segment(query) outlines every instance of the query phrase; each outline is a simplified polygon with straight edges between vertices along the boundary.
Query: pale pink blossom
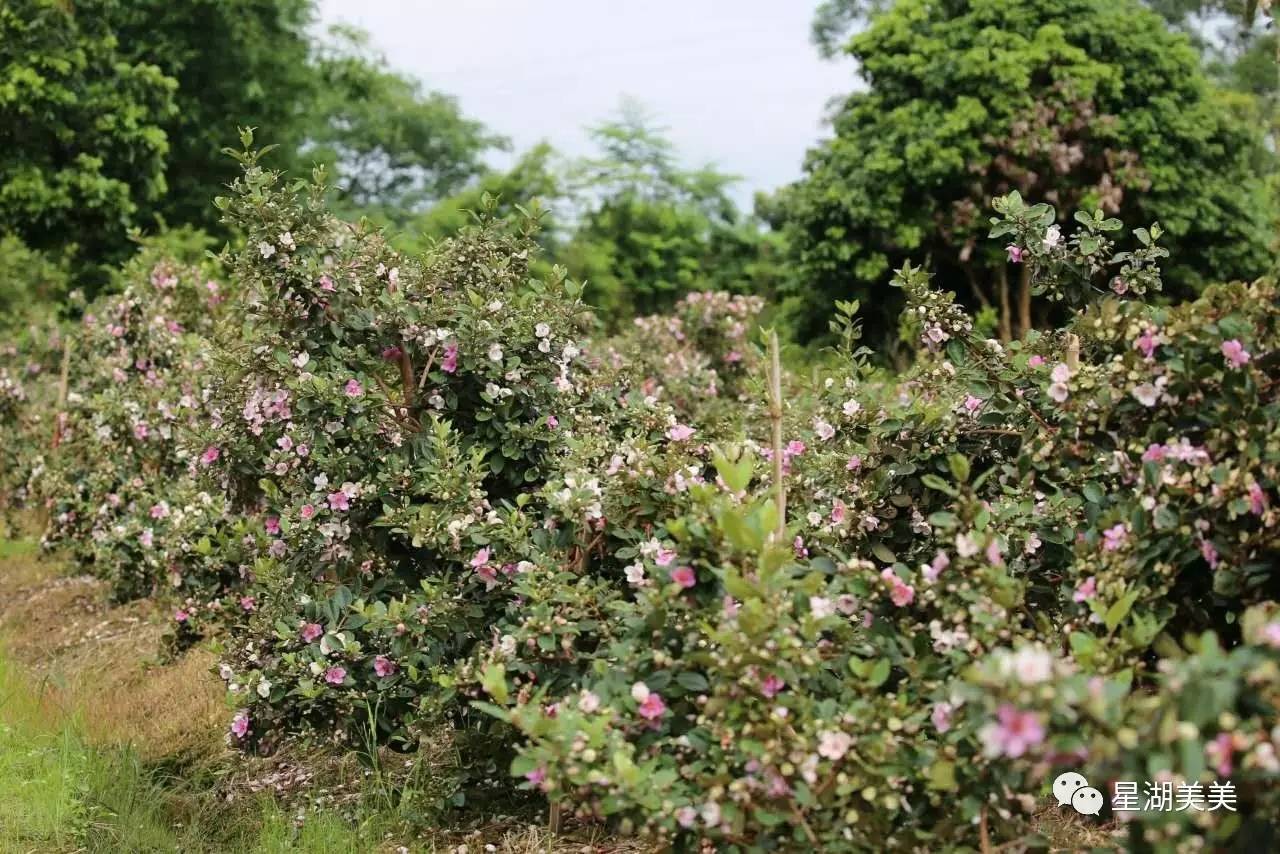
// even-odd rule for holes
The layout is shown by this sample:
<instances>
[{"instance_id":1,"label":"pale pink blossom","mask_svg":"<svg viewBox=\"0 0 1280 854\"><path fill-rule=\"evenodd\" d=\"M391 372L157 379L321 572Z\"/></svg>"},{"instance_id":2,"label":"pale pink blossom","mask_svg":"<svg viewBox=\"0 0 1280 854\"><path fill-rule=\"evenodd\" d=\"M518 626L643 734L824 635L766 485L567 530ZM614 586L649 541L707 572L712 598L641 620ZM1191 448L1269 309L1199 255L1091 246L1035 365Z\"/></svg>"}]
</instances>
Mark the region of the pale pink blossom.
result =
<instances>
[{"instance_id":1,"label":"pale pink blossom","mask_svg":"<svg viewBox=\"0 0 1280 854\"><path fill-rule=\"evenodd\" d=\"M695 586L697 579L694 571L691 567L685 566L677 568L671 572L670 576L673 582L686 589Z\"/></svg>"},{"instance_id":2,"label":"pale pink blossom","mask_svg":"<svg viewBox=\"0 0 1280 854\"><path fill-rule=\"evenodd\" d=\"M666 434L669 439L678 442L684 442L691 438L694 434L694 429L686 425L678 424L669 429Z\"/></svg>"},{"instance_id":3,"label":"pale pink blossom","mask_svg":"<svg viewBox=\"0 0 1280 854\"><path fill-rule=\"evenodd\" d=\"M1096 594L1096 576L1091 576L1078 586L1073 595L1073 601L1080 603L1085 602L1093 598Z\"/></svg>"},{"instance_id":4,"label":"pale pink blossom","mask_svg":"<svg viewBox=\"0 0 1280 854\"><path fill-rule=\"evenodd\" d=\"M1115 551L1122 548L1128 537L1128 526L1122 522L1115 525L1103 532L1103 546L1106 551Z\"/></svg>"},{"instance_id":5,"label":"pale pink blossom","mask_svg":"<svg viewBox=\"0 0 1280 854\"><path fill-rule=\"evenodd\" d=\"M931 713L931 720L936 730L940 733L945 733L951 728L954 709L951 703L943 701L935 704Z\"/></svg>"},{"instance_id":6,"label":"pale pink blossom","mask_svg":"<svg viewBox=\"0 0 1280 854\"><path fill-rule=\"evenodd\" d=\"M374 669L377 676L383 678L389 677L395 673L397 669L396 664L386 656L380 655L375 657L374 664Z\"/></svg>"},{"instance_id":7,"label":"pale pink blossom","mask_svg":"<svg viewBox=\"0 0 1280 854\"><path fill-rule=\"evenodd\" d=\"M1231 366L1236 367L1242 367L1250 361L1251 356L1240 341L1236 339L1232 339L1223 342L1221 346L1221 352Z\"/></svg>"},{"instance_id":8,"label":"pale pink blossom","mask_svg":"<svg viewBox=\"0 0 1280 854\"><path fill-rule=\"evenodd\" d=\"M306 623L303 627L300 634L304 642L310 643L313 642L323 635L323 627L317 623Z\"/></svg>"},{"instance_id":9,"label":"pale pink blossom","mask_svg":"<svg viewBox=\"0 0 1280 854\"><path fill-rule=\"evenodd\" d=\"M1030 749L1039 745L1045 738L1045 728L1039 716L1035 712L1019 710L1011 704L1005 703L998 708L996 721L987 724L979 731L979 738L983 742L985 754L989 757L1005 756L1015 758L1022 756Z\"/></svg>"},{"instance_id":10,"label":"pale pink blossom","mask_svg":"<svg viewBox=\"0 0 1280 854\"><path fill-rule=\"evenodd\" d=\"M346 670L340 666L331 666L325 671L324 678L327 683L333 685L340 685L345 681L347 674Z\"/></svg>"},{"instance_id":11,"label":"pale pink blossom","mask_svg":"<svg viewBox=\"0 0 1280 854\"><path fill-rule=\"evenodd\" d=\"M350 378L344 386L344 393L349 397L359 397L363 395L363 386L354 378Z\"/></svg>"},{"instance_id":12,"label":"pale pink blossom","mask_svg":"<svg viewBox=\"0 0 1280 854\"><path fill-rule=\"evenodd\" d=\"M242 711L237 713L233 718L230 728L230 732L238 739L243 739L248 733L250 726L250 718L247 712Z\"/></svg>"}]
</instances>

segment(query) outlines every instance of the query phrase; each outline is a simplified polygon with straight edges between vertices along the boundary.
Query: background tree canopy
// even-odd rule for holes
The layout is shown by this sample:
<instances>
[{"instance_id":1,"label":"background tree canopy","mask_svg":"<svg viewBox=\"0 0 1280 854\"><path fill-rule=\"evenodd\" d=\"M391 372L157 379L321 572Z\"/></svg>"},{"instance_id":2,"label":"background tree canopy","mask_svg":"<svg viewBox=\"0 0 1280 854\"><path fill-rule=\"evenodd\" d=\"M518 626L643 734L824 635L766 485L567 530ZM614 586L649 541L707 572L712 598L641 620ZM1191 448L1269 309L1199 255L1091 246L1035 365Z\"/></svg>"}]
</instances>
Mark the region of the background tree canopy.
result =
<instances>
[{"instance_id":1,"label":"background tree canopy","mask_svg":"<svg viewBox=\"0 0 1280 854\"><path fill-rule=\"evenodd\" d=\"M109 271L132 250L129 233L196 227L217 242L238 237L219 222L212 202L235 174L235 163L222 152L240 127L258 127L258 138L277 145L271 162L295 178L325 165L336 211L387 225L396 244L415 248L458 232L481 208L504 215L539 210L539 271L558 263L586 284L585 295L607 327L668 308L690 290L712 289L784 298L796 337L819 341L832 300L857 298L874 314L881 346L896 341L897 293L884 289L889 270L905 259L929 260L943 283L978 309L991 331L1009 338L1049 319L1023 275L1004 263L999 247L981 244L992 198L1011 189L1056 204L1064 217L1077 206L1098 207L1131 225L1159 219L1178 264L1167 277L1176 294L1256 270L1273 229L1274 162L1277 92L1274 36L1254 22L1249 0L911 0L826 0L816 10L812 36L822 54L854 58L867 90L852 93L834 110L831 139L818 143L807 158L803 179L741 211L732 199L733 178L712 166L687 166L662 129L633 105L590 130L597 151L573 160L539 144L497 170L487 160L510 143L464 113L464 105L391 67L361 32L345 27L317 35L315 0L15 0L0 8L0 226L14 259L29 249L88 292L111 286ZM2 270L10 295L28 287Z\"/></svg>"},{"instance_id":2,"label":"background tree canopy","mask_svg":"<svg viewBox=\"0 0 1280 854\"><path fill-rule=\"evenodd\" d=\"M992 198L1015 189L1067 211L1100 208L1131 225L1159 220L1178 264L1168 272L1171 285L1184 294L1208 281L1254 275L1263 262L1268 236L1265 188L1252 177L1271 168L1253 100L1213 89L1188 38L1170 31L1160 17L1127 0L899 0L846 44L869 88L849 96L834 118L835 137L809 152L803 180L783 191L775 221L790 237L796 275L788 281L802 334L820 331L833 299L854 295L880 313L890 329L900 303L886 287L890 271L908 258L928 259L944 287L997 312L1003 337L1021 333L1039 321L1026 275L1016 283L999 247L982 247Z\"/></svg>"}]
</instances>

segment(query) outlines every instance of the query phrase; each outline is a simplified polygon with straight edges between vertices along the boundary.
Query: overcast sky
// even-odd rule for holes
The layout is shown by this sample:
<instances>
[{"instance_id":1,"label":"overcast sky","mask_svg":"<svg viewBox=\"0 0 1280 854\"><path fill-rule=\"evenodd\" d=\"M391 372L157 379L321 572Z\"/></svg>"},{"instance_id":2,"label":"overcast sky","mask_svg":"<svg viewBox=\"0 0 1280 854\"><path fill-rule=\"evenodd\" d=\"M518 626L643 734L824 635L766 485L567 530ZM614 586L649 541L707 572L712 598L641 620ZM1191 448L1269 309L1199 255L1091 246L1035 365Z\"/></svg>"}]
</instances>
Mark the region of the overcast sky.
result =
<instances>
[{"instance_id":1,"label":"overcast sky","mask_svg":"<svg viewBox=\"0 0 1280 854\"><path fill-rule=\"evenodd\" d=\"M583 128L615 113L623 96L636 97L668 132L689 165L712 164L743 179L735 195L746 203L756 189L771 189L797 177L805 150L828 131L822 121L828 100L854 86L851 65L821 61L808 40L808 30L816 0L321 0L322 24L353 23L369 31L393 66L419 77L427 87L456 95L464 112L511 139L518 152L545 138L564 154L584 154L590 150Z\"/></svg>"}]
</instances>

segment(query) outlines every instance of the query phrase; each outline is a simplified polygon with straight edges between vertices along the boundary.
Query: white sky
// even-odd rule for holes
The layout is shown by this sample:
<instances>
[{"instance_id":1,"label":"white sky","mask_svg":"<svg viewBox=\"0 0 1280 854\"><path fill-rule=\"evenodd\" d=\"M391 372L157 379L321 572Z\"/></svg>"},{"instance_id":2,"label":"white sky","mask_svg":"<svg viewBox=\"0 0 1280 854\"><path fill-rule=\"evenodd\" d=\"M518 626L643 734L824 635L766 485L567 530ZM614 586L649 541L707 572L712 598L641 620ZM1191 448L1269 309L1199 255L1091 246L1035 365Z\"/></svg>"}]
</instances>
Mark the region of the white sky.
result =
<instances>
[{"instance_id":1,"label":"white sky","mask_svg":"<svg viewBox=\"0 0 1280 854\"><path fill-rule=\"evenodd\" d=\"M743 179L734 195L747 206L754 190L771 189L798 177L805 150L828 132L823 120L828 100L856 85L851 64L822 61L808 40L815 0L392 0L321 0L321 24L352 23L366 29L394 67L419 77L426 86L458 97L463 112L511 139L518 152L545 138L564 154L575 155L591 151L583 128L614 114L624 95L638 99L670 136L687 165L712 164Z\"/></svg>"}]
</instances>

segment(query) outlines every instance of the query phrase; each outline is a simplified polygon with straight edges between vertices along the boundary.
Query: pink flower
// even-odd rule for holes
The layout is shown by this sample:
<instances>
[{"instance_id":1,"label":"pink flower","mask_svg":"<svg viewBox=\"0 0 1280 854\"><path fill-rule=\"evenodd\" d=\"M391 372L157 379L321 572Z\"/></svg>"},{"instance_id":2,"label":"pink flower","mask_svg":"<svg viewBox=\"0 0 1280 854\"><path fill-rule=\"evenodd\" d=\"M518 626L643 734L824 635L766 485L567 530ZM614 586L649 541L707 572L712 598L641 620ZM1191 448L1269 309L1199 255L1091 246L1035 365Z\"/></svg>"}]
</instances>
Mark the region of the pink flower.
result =
<instances>
[{"instance_id":1,"label":"pink flower","mask_svg":"<svg viewBox=\"0 0 1280 854\"><path fill-rule=\"evenodd\" d=\"M304 504L300 509L299 514L302 519L306 520L314 517L316 511L314 506L310 504Z\"/></svg>"},{"instance_id":2,"label":"pink flower","mask_svg":"<svg viewBox=\"0 0 1280 854\"><path fill-rule=\"evenodd\" d=\"M1118 523L1103 532L1103 546L1106 551L1114 551L1120 549L1127 540L1128 528L1125 523Z\"/></svg>"},{"instance_id":3,"label":"pink flower","mask_svg":"<svg viewBox=\"0 0 1280 854\"><path fill-rule=\"evenodd\" d=\"M1008 261L1015 263L1020 263L1023 261L1024 251L1022 247L1012 243L1006 246L1006 250L1008 254Z\"/></svg>"},{"instance_id":4,"label":"pink flower","mask_svg":"<svg viewBox=\"0 0 1280 854\"><path fill-rule=\"evenodd\" d=\"M1219 553L1212 541L1204 538L1201 542L1200 549L1202 556L1209 565L1211 569L1216 569L1220 562Z\"/></svg>"},{"instance_id":5,"label":"pink flower","mask_svg":"<svg viewBox=\"0 0 1280 854\"><path fill-rule=\"evenodd\" d=\"M1244 348L1241 342L1237 338L1222 342L1221 351L1229 364L1235 367L1241 367L1250 361L1251 356Z\"/></svg>"},{"instance_id":6,"label":"pink flower","mask_svg":"<svg viewBox=\"0 0 1280 854\"><path fill-rule=\"evenodd\" d=\"M693 436L695 431L687 425L677 424L669 429L666 434L668 438L673 441L680 442L686 441Z\"/></svg>"},{"instance_id":7,"label":"pink flower","mask_svg":"<svg viewBox=\"0 0 1280 854\"><path fill-rule=\"evenodd\" d=\"M344 393L349 397L355 398L363 395L363 389L360 383L356 379L352 378L347 381L344 387Z\"/></svg>"},{"instance_id":8,"label":"pink flower","mask_svg":"<svg viewBox=\"0 0 1280 854\"><path fill-rule=\"evenodd\" d=\"M318 280L319 284L321 290L327 292L335 292L336 288L331 278L327 275L321 275Z\"/></svg>"},{"instance_id":9,"label":"pink flower","mask_svg":"<svg viewBox=\"0 0 1280 854\"><path fill-rule=\"evenodd\" d=\"M248 713L243 711L236 713L230 726L231 733L238 739L242 739L248 734L250 723L250 719Z\"/></svg>"},{"instance_id":10,"label":"pink flower","mask_svg":"<svg viewBox=\"0 0 1280 854\"><path fill-rule=\"evenodd\" d=\"M938 550L933 559L922 571L925 578L929 583L934 583L937 579L942 571L946 569L950 564L949 556L945 552Z\"/></svg>"},{"instance_id":11,"label":"pink flower","mask_svg":"<svg viewBox=\"0 0 1280 854\"><path fill-rule=\"evenodd\" d=\"M830 516L832 523L839 525L845 520L847 508L843 501L836 499L833 503L833 507Z\"/></svg>"},{"instance_id":12,"label":"pink flower","mask_svg":"<svg viewBox=\"0 0 1280 854\"><path fill-rule=\"evenodd\" d=\"M265 519L264 526L268 534L277 535L280 533L280 522L278 517L270 516Z\"/></svg>"},{"instance_id":13,"label":"pink flower","mask_svg":"<svg viewBox=\"0 0 1280 854\"><path fill-rule=\"evenodd\" d=\"M350 500L346 492L340 490L327 495L327 501L331 509L339 511L345 511L349 509L350 505Z\"/></svg>"},{"instance_id":14,"label":"pink flower","mask_svg":"<svg viewBox=\"0 0 1280 854\"><path fill-rule=\"evenodd\" d=\"M1128 289L1128 283L1121 277L1118 276L1113 278L1111 285L1111 289L1118 295L1122 295L1126 293Z\"/></svg>"},{"instance_id":15,"label":"pink flower","mask_svg":"<svg viewBox=\"0 0 1280 854\"><path fill-rule=\"evenodd\" d=\"M458 345L455 343L451 343L445 346L444 355L441 364L441 368L444 372L452 374L456 372L458 364Z\"/></svg>"},{"instance_id":16,"label":"pink flower","mask_svg":"<svg viewBox=\"0 0 1280 854\"><path fill-rule=\"evenodd\" d=\"M487 546L477 551L470 562L471 567L478 569L487 565L490 560L491 552Z\"/></svg>"},{"instance_id":17,"label":"pink flower","mask_svg":"<svg viewBox=\"0 0 1280 854\"><path fill-rule=\"evenodd\" d=\"M1040 354L1033 354L1028 360L1028 367L1037 368L1041 366L1045 363L1045 359Z\"/></svg>"},{"instance_id":18,"label":"pink flower","mask_svg":"<svg viewBox=\"0 0 1280 854\"><path fill-rule=\"evenodd\" d=\"M954 711L954 707L948 702L939 702L934 705L931 715L932 722L938 732L943 733L947 732L952 726L952 715Z\"/></svg>"},{"instance_id":19,"label":"pink flower","mask_svg":"<svg viewBox=\"0 0 1280 854\"><path fill-rule=\"evenodd\" d=\"M170 511L168 505L162 502L151 506L150 513L151 518L156 519L165 518L170 515Z\"/></svg>"},{"instance_id":20,"label":"pink flower","mask_svg":"<svg viewBox=\"0 0 1280 854\"><path fill-rule=\"evenodd\" d=\"M1001 548L998 539L993 537L988 542L985 551L985 555L989 564L995 566L1004 566Z\"/></svg>"},{"instance_id":21,"label":"pink flower","mask_svg":"<svg viewBox=\"0 0 1280 854\"><path fill-rule=\"evenodd\" d=\"M374 669L377 676L383 678L388 677L395 673L397 669L396 664L386 656L380 655L375 657L374 664Z\"/></svg>"},{"instance_id":22,"label":"pink flower","mask_svg":"<svg viewBox=\"0 0 1280 854\"><path fill-rule=\"evenodd\" d=\"M1166 455L1166 446L1156 443L1151 443L1143 454L1141 458L1143 462L1158 462L1163 461Z\"/></svg>"},{"instance_id":23,"label":"pink flower","mask_svg":"<svg viewBox=\"0 0 1280 854\"><path fill-rule=\"evenodd\" d=\"M881 572L881 578L891 585L890 597L895 606L901 607L911 604L914 600L914 588L901 580L892 569L886 568Z\"/></svg>"},{"instance_id":24,"label":"pink flower","mask_svg":"<svg viewBox=\"0 0 1280 854\"><path fill-rule=\"evenodd\" d=\"M1044 726L1038 715L1030 711L1022 711L1010 704L1005 703L998 708L996 721L986 724L979 733L986 755L993 758L1002 755L1014 758L1024 755L1029 749L1038 745L1044 740L1045 734Z\"/></svg>"},{"instance_id":25,"label":"pink flower","mask_svg":"<svg viewBox=\"0 0 1280 854\"><path fill-rule=\"evenodd\" d=\"M310 643L315 641L323 635L323 627L317 623L306 623L303 627L300 634L304 642Z\"/></svg>"},{"instance_id":26,"label":"pink flower","mask_svg":"<svg viewBox=\"0 0 1280 854\"><path fill-rule=\"evenodd\" d=\"M671 572L671 579L682 588L692 588L696 583L697 579L694 570L690 567L684 566L677 568Z\"/></svg>"},{"instance_id":27,"label":"pink flower","mask_svg":"<svg viewBox=\"0 0 1280 854\"><path fill-rule=\"evenodd\" d=\"M1148 359L1152 358L1154 351L1158 345L1156 338L1150 330L1144 330L1143 334L1136 340L1135 347L1143 354L1144 358Z\"/></svg>"},{"instance_id":28,"label":"pink flower","mask_svg":"<svg viewBox=\"0 0 1280 854\"><path fill-rule=\"evenodd\" d=\"M395 361L400 359L403 354L403 350L398 346L393 345L383 349L381 353L382 358L387 361Z\"/></svg>"},{"instance_id":29,"label":"pink flower","mask_svg":"<svg viewBox=\"0 0 1280 854\"><path fill-rule=\"evenodd\" d=\"M214 446L209 446L203 453L200 459L204 465L210 465L219 459L220 455L220 449Z\"/></svg>"},{"instance_id":30,"label":"pink flower","mask_svg":"<svg viewBox=\"0 0 1280 854\"><path fill-rule=\"evenodd\" d=\"M790 457L802 455L807 450L807 446L803 441L797 440L793 440L788 443L785 449L786 456Z\"/></svg>"},{"instance_id":31,"label":"pink flower","mask_svg":"<svg viewBox=\"0 0 1280 854\"><path fill-rule=\"evenodd\" d=\"M654 559L657 565L663 567L670 565L677 556L677 552L673 549L661 547L658 550Z\"/></svg>"},{"instance_id":32,"label":"pink flower","mask_svg":"<svg viewBox=\"0 0 1280 854\"><path fill-rule=\"evenodd\" d=\"M1093 598L1096 594L1096 576L1089 576L1076 590L1073 595L1073 601L1080 603L1085 602Z\"/></svg>"},{"instance_id":33,"label":"pink flower","mask_svg":"<svg viewBox=\"0 0 1280 854\"><path fill-rule=\"evenodd\" d=\"M665 714L666 708L664 701L658 693L649 693L640 704L638 713L647 720L653 721Z\"/></svg>"},{"instance_id":34,"label":"pink flower","mask_svg":"<svg viewBox=\"0 0 1280 854\"><path fill-rule=\"evenodd\" d=\"M1229 777L1233 770L1233 761L1234 743L1231 733L1223 732L1205 747L1206 756L1220 777Z\"/></svg>"},{"instance_id":35,"label":"pink flower","mask_svg":"<svg viewBox=\"0 0 1280 854\"><path fill-rule=\"evenodd\" d=\"M345 681L347 674L344 668L339 666L332 666L325 671L324 678L327 683L334 685L340 685Z\"/></svg>"},{"instance_id":36,"label":"pink flower","mask_svg":"<svg viewBox=\"0 0 1280 854\"><path fill-rule=\"evenodd\" d=\"M964 408L970 413L976 413L978 409L980 409L983 403L983 399L968 394L964 403Z\"/></svg>"},{"instance_id":37,"label":"pink flower","mask_svg":"<svg viewBox=\"0 0 1280 854\"><path fill-rule=\"evenodd\" d=\"M546 779L546 772L544 768L540 767L527 772L525 775L526 780L532 784L541 788Z\"/></svg>"},{"instance_id":38,"label":"pink flower","mask_svg":"<svg viewBox=\"0 0 1280 854\"><path fill-rule=\"evenodd\" d=\"M181 608L174 612L174 620L179 623L185 623L189 618L189 613Z\"/></svg>"},{"instance_id":39,"label":"pink flower","mask_svg":"<svg viewBox=\"0 0 1280 854\"><path fill-rule=\"evenodd\" d=\"M549 428L553 430L558 428L559 422L555 415L548 415L546 418L546 423Z\"/></svg>"},{"instance_id":40,"label":"pink flower","mask_svg":"<svg viewBox=\"0 0 1280 854\"><path fill-rule=\"evenodd\" d=\"M761 693L767 698L771 699L783 690L785 686L785 682L775 674L771 674L764 679L761 685Z\"/></svg>"},{"instance_id":41,"label":"pink flower","mask_svg":"<svg viewBox=\"0 0 1280 854\"><path fill-rule=\"evenodd\" d=\"M256 610L256 601L254 597L250 595L246 595L239 599L239 603L242 609L246 612L251 612Z\"/></svg>"},{"instance_id":42,"label":"pink flower","mask_svg":"<svg viewBox=\"0 0 1280 854\"><path fill-rule=\"evenodd\" d=\"M1265 512L1267 501L1265 493L1257 482L1252 482L1249 487L1248 492L1251 512L1255 515L1261 516Z\"/></svg>"},{"instance_id":43,"label":"pink flower","mask_svg":"<svg viewBox=\"0 0 1280 854\"><path fill-rule=\"evenodd\" d=\"M857 455L852 455L848 460L846 464L846 470L853 471L857 470L861 467L862 463L861 457Z\"/></svg>"}]
</instances>

